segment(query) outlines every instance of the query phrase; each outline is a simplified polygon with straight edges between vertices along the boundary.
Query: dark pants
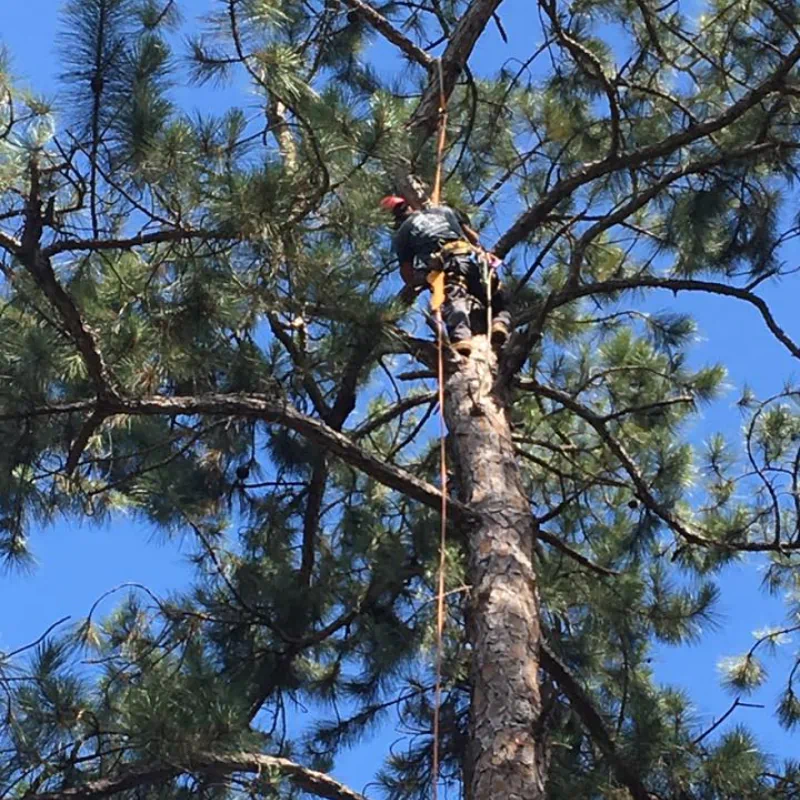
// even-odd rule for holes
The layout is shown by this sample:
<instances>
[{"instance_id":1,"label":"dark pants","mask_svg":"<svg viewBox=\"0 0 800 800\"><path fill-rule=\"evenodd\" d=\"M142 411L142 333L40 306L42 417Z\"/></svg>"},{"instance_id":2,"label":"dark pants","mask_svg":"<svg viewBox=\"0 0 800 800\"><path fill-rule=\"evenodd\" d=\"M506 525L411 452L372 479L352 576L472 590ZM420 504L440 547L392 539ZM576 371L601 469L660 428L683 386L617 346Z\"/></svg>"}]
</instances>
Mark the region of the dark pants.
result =
<instances>
[{"instance_id":1,"label":"dark pants","mask_svg":"<svg viewBox=\"0 0 800 800\"><path fill-rule=\"evenodd\" d=\"M445 265L445 300L442 310L443 317L450 340L456 342L471 338L474 335L487 333L487 293L480 262L477 257L467 256L453 256L448 259ZM510 326L510 314L507 309L508 305L508 295L497 277L496 272L491 270L491 301L492 323L498 322Z\"/></svg>"}]
</instances>

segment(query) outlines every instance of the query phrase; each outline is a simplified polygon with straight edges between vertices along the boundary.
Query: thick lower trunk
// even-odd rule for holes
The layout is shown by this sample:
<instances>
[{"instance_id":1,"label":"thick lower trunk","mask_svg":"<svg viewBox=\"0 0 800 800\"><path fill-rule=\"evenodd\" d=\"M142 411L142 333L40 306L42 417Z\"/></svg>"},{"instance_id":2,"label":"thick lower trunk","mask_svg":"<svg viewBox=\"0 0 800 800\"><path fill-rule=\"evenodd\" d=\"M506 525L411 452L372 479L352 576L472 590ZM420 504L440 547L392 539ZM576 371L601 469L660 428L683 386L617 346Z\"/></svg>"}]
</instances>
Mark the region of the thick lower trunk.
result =
<instances>
[{"instance_id":1,"label":"thick lower trunk","mask_svg":"<svg viewBox=\"0 0 800 800\"><path fill-rule=\"evenodd\" d=\"M485 337L475 338L472 357L447 379L446 418L462 500L470 504L481 517L467 532L472 590L469 637L472 648L472 693L469 748L466 773L466 795L469 800L538 800L544 796L543 748L536 735L540 715L539 660L540 624L536 581L533 565L533 521L529 501L523 490L512 441L506 405L502 397L491 393L492 377Z\"/></svg>"}]
</instances>

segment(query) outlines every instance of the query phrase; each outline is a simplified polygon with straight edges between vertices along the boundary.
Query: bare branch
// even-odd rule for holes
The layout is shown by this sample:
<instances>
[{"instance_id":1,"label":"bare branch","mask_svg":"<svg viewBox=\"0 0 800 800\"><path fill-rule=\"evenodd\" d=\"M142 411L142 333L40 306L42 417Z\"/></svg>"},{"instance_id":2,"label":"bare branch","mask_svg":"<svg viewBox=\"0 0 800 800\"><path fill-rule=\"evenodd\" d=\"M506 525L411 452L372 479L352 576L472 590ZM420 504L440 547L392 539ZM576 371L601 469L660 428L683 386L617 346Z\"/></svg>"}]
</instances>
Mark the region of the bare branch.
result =
<instances>
[{"instance_id":1,"label":"bare branch","mask_svg":"<svg viewBox=\"0 0 800 800\"><path fill-rule=\"evenodd\" d=\"M761 704L755 704L742 702L738 696L725 713L721 715L719 719L715 720L710 726L692 741L692 745L698 745L725 722L735 711L738 707L761 708L765 707Z\"/></svg>"},{"instance_id":2,"label":"bare branch","mask_svg":"<svg viewBox=\"0 0 800 800\"><path fill-rule=\"evenodd\" d=\"M416 407L436 402L437 396L436 391L408 397L394 404L390 408L383 412L370 417L352 431L353 439L360 439L387 423ZM428 373L424 373L424 377L429 377Z\"/></svg>"},{"instance_id":3,"label":"bare branch","mask_svg":"<svg viewBox=\"0 0 800 800\"><path fill-rule=\"evenodd\" d=\"M537 525L537 538L545 542L586 568L605 577L618 575L619 573L595 563L579 552L570 547L557 536L543 529Z\"/></svg>"},{"instance_id":4,"label":"bare branch","mask_svg":"<svg viewBox=\"0 0 800 800\"><path fill-rule=\"evenodd\" d=\"M69 616L65 616L50 625L37 639L30 643L7 653L0 652L0 660L7 662L12 658L22 653L35 647L46 639L53 630L72 618Z\"/></svg>"}]
</instances>

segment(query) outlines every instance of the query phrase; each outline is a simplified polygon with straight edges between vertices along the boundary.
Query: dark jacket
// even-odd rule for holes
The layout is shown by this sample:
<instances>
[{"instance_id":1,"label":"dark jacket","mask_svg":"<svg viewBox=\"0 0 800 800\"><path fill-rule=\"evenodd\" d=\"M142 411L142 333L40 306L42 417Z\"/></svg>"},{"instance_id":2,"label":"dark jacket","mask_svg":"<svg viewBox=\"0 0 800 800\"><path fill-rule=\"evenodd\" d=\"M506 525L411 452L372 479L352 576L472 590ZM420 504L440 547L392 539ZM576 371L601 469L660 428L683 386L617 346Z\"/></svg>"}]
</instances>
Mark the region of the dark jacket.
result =
<instances>
[{"instance_id":1,"label":"dark jacket","mask_svg":"<svg viewBox=\"0 0 800 800\"><path fill-rule=\"evenodd\" d=\"M459 216L453 209L446 206L415 211L407 217L396 231L393 238L393 249L401 264L417 260L427 269L430 265L430 259L446 242L466 239Z\"/></svg>"}]
</instances>

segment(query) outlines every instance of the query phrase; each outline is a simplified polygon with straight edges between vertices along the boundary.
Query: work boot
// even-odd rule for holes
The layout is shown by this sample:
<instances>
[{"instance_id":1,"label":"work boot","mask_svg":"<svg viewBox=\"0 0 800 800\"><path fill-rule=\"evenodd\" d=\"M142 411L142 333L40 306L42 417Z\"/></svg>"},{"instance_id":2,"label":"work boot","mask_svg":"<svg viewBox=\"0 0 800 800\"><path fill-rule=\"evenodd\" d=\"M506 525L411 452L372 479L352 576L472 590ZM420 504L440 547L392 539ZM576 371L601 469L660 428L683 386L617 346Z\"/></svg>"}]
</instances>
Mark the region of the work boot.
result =
<instances>
[{"instance_id":1,"label":"work boot","mask_svg":"<svg viewBox=\"0 0 800 800\"><path fill-rule=\"evenodd\" d=\"M452 343L453 349L462 356L466 358L471 354L472 344L471 339L464 339Z\"/></svg>"},{"instance_id":2,"label":"work boot","mask_svg":"<svg viewBox=\"0 0 800 800\"><path fill-rule=\"evenodd\" d=\"M491 342L493 347L499 351L503 348L509 339L510 333L508 325L503 320L497 320L492 323Z\"/></svg>"}]
</instances>

